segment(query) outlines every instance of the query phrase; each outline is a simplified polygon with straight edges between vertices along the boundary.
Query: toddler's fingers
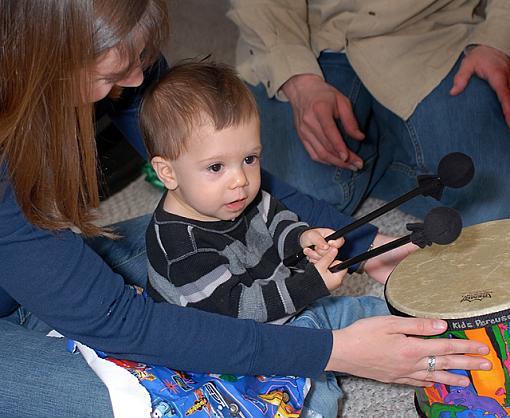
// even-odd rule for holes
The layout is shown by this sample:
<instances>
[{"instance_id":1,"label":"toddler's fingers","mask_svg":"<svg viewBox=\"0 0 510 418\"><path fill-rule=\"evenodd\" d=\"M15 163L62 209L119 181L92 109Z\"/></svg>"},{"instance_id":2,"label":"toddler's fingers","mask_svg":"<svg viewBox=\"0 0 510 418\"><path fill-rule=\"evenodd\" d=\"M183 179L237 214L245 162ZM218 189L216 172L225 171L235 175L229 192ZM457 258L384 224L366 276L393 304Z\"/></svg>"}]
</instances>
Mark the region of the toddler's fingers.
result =
<instances>
[{"instance_id":1,"label":"toddler's fingers","mask_svg":"<svg viewBox=\"0 0 510 418\"><path fill-rule=\"evenodd\" d=\"M323 272L327 271L327 270L334 261L338 253L338 250L334 247L330 247L330 248L326 254L322 256L320 260L316 263L316 268L317 268L319 272Z\"/></svg>"},{"instance_id":2,"label":"toddler's fingers","mask_svg":"<svg viewBox=\"0 0 510 418\"><path fill-rule=\"evenodd\" d=\"M303 251L305 255L308 259L310 262L314 263L320 259L321 257L321 255L311 248L306 247Z\"/></svg>"},{"instance_id":3,"label":"toddler's fingers","mask_svg":"<svg viewBox=\"0 0 510 418\"><path fill-rule=\"evenodd\" d=\"M343 245L345 241L344 238L339 238L335 240L330 240L326 243L330 246L334 247L338 249Z\"/></svg>"}]
</instances>

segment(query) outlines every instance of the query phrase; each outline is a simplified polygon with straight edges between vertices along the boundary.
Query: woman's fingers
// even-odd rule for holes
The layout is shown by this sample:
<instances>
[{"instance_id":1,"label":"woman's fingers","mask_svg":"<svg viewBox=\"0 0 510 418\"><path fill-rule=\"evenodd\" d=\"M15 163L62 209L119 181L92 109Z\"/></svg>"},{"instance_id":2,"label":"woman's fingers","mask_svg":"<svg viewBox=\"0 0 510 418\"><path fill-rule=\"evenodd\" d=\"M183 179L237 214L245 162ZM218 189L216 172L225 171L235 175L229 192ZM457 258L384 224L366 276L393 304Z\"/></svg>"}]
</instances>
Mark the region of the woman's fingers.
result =
<instances>
[{"instance_id":1,"label":"woman's fingers","mask_svg":"<svg viewBox=\"0 0 510 418\"><path fill-rule=\"evenodd\" d=\"M421 344L422 355L430 355L443 356L462 353L484 355L488 354L488 349L486 345L480 342L472 340L440 338L439 338L437 339L418 339L417 344ZM454 366L449 368L455 368Z\"/></svg>"},{"instance_id":2,"label":"woman's fingers","mask_svg":"<svg viewBox=\"0 0 510 418\"><path fill-rule=\"evenodd\" d=\"M437 319L415 318L405 318L394 316L387 318L388 323L388 328L392 333L399 334L426 336L438 335L447 330L447 324L445 321Z\"/></svg>"},{"instance_id":3,"label":"woman's fingers","mask_svg":"<svg viewBox=\"0 0 510 418\"><path fill-rule=\"evenodd\" d=\"M460 386L465 387L470 384L470 379L466 376L442 370L431 373L425 372L426 374L424 381L428 381L430 382L443 384L453 386Z\"/></svg>"},{"instance_id":4,"label":"woman's fingers","mask_svg":"<svg viewBox=\"0 0 510 418\"><path fill-rule=\"evenodd\" d=\"M450 372L450 370L489 370L493 367L490 362L482 357L472 357L464 355L453 355L451 356L428 356L422 359L417 366L418 370L410 375L409 377L417 380L441 383L448 385L461 386L467 386L470 382L469 378L463 375Z\"/></svg>"},{"instance_id":5,"label":"woman's fingers","mask_svg":"<svg viewBox=\"0 0 510 418\"><path fill-rule=\"evenodd\" d=\"M483 357L476 356L454 355L435 355L435 364L432 371L447 370L452 370L456 369L463 370L471 370L475 369L482 370L490 370L492 367L491 363ZM428 370L429 366L429 355L423 361L423 370Z\"/></svg>"},{"instance_id":6,"label":"woman's fingers","mask_svg":"<svg viewBox=\"0 0 510 418\"><path fill-rule=\"evenodd\" d=\"M489 370L491 366L490 362L482 356L488 353L488 347L477 341L444 338L430 339L421 338L420 336L430 336L443 333L446 328L446 322L439 320L389 316L362 319L341 330L334 331L333 350L326 369L344 372L385 382L426 385L428 381L463 386L468 384L466 377L447 371L454 369L479 370Z\"/></svg>"}]
</instances>

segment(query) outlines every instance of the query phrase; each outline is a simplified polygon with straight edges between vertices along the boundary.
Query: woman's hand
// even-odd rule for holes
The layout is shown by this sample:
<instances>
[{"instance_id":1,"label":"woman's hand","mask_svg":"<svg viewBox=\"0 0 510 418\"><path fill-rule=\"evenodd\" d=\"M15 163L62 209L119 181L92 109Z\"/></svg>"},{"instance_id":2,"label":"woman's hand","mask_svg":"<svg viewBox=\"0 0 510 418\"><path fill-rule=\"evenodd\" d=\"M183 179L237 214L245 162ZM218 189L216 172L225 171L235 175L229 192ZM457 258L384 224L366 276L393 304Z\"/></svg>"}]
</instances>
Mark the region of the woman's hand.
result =
<instances>
[{"instance_id":1,"label":"woman's hand","mask_svg":"<svg viewBox=\"0 0 510 418\"><path fill-rule=\"evenodd\" d=\"M457 386L466 386L470 383L467 377L448 372L449 369L490 370L492 366L490 362L482 356L488 354L489 350L485 345L477 341L456 339L425 339L418 337L442 334L446 329L446 323L440 320L413 318L403 318L391 316L364 318L343 329L333 331L333 346L331 356L324 370L341 372L389 383L407 384L417 386L431 386L434 382ZM431 371L427 370L430 356L436 356L435 370ZM462 354L476 354L467 356Z\"/></svg>"},{"instance_id":2,"label":"woman's hand","mask_svg":"<svg viewBox=\"0 0 510 418\"><path fill-rule=\"evenodd\" d=\"M365 264L364 271L371 277L380 283L384 284L395 267L406 257L410 254L419 249L419 247L412 243L409 243L368 260ZM398 238L399 237L392 237L380 234L377 234L371 246L375 248L385 244Z\"/></svg>"}]
</instances>

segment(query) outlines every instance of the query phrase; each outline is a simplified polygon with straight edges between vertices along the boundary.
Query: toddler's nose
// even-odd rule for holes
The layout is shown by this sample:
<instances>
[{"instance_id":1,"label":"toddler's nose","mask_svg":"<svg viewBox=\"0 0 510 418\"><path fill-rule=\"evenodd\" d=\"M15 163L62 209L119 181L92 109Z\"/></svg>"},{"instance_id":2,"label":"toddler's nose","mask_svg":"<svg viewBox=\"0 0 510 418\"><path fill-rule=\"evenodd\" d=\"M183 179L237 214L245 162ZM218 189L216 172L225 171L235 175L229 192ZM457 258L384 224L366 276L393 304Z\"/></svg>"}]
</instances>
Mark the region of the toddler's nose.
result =
<instances>
[{"instance_id":1,"label":"toddler's nose","mask_svg":"<svg viewBox=\"0 0 510 418\"><path fill-rule=\"evenodd\" d=\"M243 187L247 185L248 184L248 180L246 175L242 169L235 171L232 184L232 188Z\"/></svg>"}]
</instances>

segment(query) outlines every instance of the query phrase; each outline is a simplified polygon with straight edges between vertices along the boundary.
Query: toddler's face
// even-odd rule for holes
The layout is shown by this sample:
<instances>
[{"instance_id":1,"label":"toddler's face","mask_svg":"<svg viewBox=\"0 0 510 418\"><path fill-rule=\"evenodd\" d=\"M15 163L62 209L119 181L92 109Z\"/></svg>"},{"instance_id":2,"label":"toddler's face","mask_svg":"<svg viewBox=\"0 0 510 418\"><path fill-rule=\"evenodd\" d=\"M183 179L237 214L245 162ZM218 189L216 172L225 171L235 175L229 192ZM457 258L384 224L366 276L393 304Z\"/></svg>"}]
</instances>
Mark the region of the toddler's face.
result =
<instances>
[{"instance_id":1,"label":"toddler's face","mask_svg":"<svg viewBox=\"0 0 510 418\"><path fill-rule=\"evenodd\" d=\"M230 220L240 215L244 210L255 198L260 188L260 158L261 150L259 124L258 119L254 118L241 126L231 127L216 132L211 125L204 126L196 131L187 148L178 159L172 162L178 185L171 195L169 193L165 207L169 211L188 218L205 221Z\"/></svg>"}]
</instances>

